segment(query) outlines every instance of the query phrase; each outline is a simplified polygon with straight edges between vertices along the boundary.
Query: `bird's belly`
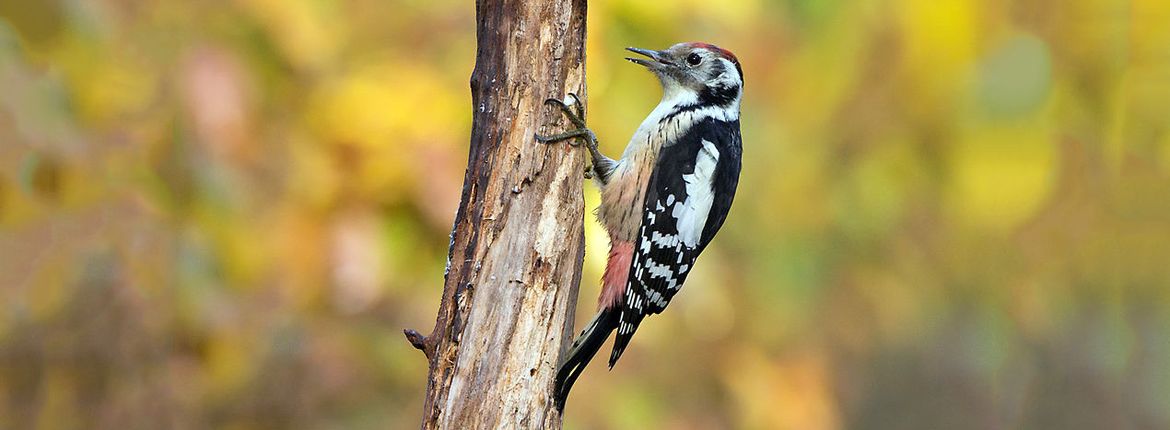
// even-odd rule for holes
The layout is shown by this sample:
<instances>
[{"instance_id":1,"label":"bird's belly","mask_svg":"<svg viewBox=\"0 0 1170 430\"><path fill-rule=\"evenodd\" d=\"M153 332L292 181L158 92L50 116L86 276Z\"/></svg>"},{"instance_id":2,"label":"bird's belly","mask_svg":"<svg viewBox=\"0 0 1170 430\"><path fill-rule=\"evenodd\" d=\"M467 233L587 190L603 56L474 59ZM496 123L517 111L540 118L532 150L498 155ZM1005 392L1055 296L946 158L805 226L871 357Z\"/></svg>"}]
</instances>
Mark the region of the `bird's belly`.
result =
<instances>
[{"instance_id":1,"label":"bird's belly","mask_svg":"<svg viewBox=\"0 0 1170 430\"><path fill-rule=\"evenodd\" d=\"M598 218L610 235L611 242L635 242L642 219L645 190L658 152L647 145L646 149L633 152L624 157L607 184L601 191L602 203L598 210Z\"/></svg>"}]
</instances>

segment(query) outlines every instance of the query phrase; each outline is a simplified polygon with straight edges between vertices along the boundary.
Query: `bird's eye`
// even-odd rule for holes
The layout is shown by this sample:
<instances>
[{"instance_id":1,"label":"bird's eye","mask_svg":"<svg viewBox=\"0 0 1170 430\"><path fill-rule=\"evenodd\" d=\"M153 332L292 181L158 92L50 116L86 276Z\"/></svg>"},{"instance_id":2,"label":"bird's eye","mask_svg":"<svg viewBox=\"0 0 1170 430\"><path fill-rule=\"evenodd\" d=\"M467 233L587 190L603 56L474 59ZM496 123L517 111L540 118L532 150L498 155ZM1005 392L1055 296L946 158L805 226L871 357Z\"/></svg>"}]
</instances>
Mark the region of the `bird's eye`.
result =
<instances>
[{"instance_id":1,"label":"bird's eye","mask_svg":"<svg viewBox=\"0 0 1170 430\"><path fill-rule=\"evenodd\" d=\"M686 60L688 64L692 66L696 66L700 64L702 60L702 58L696 53L691 53L687 58Z\"/></svg>"}]
</instances>

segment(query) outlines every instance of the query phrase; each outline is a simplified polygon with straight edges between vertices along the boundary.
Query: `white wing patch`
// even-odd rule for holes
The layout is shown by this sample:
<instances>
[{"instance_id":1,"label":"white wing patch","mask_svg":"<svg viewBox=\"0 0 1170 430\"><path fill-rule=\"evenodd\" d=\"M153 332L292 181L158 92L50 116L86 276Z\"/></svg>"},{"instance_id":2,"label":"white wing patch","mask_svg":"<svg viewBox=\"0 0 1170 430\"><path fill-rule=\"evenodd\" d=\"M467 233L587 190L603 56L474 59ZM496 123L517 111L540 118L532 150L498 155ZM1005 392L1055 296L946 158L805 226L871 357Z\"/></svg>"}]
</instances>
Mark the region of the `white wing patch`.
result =
<instances>
[{"instance_id":1,"label":"white wing patch","mask_svg":"<svg viewBox=\"0 0 1170 430\"><path fill-rule=\"evenodd\" d=\"M681 242L692 249L698 245L709 213L713 203L714 198L712 186L716 165L720 156L717 147L711 142L705 139L701 141L703 146L698 153L693 174L683 175L686 188L687 199L673 207L672 215L677 219L677 226Z\"/></svg>"}]
</instances>

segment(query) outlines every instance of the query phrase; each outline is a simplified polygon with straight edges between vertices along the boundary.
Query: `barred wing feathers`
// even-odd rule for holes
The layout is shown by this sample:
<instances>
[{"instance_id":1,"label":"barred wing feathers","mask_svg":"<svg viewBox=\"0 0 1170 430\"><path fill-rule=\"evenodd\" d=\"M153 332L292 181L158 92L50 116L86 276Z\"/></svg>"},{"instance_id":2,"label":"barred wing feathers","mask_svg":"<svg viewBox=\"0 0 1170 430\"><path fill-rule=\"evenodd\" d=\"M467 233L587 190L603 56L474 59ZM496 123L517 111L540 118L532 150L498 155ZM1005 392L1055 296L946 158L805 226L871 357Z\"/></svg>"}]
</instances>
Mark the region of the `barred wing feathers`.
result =
<instances>
[{"instance_id":1,"label":"barred wing feathers","mask_svg":"<svg viewBox=\"0 0 1170 430\"><path fill-rule=\"evenodd\" d=\"M725 221L736 190L741 164L741 141L738 122L707 118L697 122L677 141L661 150L654 173L651 177L644 201L643 217L633 259L609 365L613 366L625 349L641 321L646 315L661 313L683 285L697 258Z\"/></svg>"}]
</instances>

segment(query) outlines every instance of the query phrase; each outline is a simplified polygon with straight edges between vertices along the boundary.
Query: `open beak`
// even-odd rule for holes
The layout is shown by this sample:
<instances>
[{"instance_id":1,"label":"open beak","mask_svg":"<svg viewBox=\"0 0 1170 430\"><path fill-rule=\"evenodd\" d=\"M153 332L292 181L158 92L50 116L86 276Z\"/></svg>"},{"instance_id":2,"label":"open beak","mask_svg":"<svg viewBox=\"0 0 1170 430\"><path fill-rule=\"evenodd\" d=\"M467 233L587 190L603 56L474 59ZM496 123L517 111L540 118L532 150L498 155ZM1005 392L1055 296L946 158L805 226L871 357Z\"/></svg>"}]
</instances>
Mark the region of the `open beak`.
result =
<instances>
[{"instance_id":1,"label":"open beak","mask_svg":"<svg viewBox=\"0 0 1170 430\"><path fill-rule=\"evenodd\" d=\"M660 70L665 68L675 66L672 62L668 60L664 54L660 51L656 51L632 47L628 47L627 50L648 57L649 59L627 57L626 59L632 62L646 67L652 70Z\"/></svg>"}]
</instances>

